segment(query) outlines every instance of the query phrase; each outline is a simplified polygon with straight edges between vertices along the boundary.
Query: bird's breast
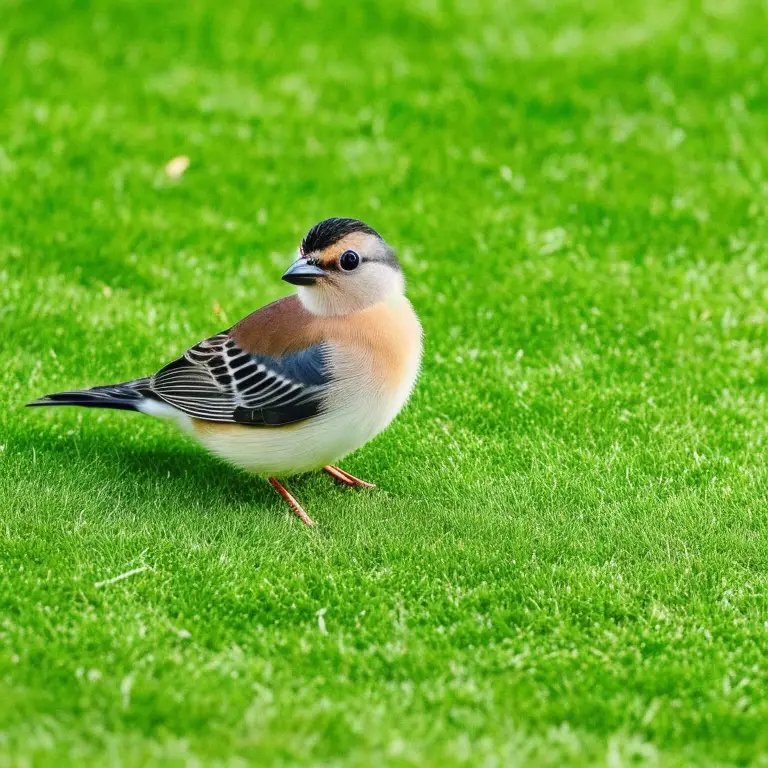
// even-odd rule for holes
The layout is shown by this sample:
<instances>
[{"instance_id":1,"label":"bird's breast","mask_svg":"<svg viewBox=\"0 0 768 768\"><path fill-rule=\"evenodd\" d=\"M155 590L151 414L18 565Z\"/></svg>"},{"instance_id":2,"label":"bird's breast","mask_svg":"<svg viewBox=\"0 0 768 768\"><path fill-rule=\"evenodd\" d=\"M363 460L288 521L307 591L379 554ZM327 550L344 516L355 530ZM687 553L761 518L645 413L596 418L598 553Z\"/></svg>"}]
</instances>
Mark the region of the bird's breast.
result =
<instances>
[{"instance_id":1,"label":"bird's breast","mask_svg":"<svg viewBox=\"0 0 768 768\"><path fill-rule=\"evenodd\" d=\"M370 396L382 403L390 401L400 409L412 391L420 368L422 352L422 328L409 301L403 296L394 300L382 303L349 317L330 318L327 333L333 351L329 362L331 373L336 382L335 391L340 392L348 389L348 385L355 388L362 400L368 400Z\"/></svg>"},{"instance_id":2,"label":"bird's breast","mask_svg":"<svg viewBox=\"0 0 768 768\"><path fill-rule=\"evenodd\" d=\"M327 331L332 351L329 363L334 383L328 395L328 412L356 412L355 418L368 433L367 440L386 427L405 404L415 385L421 363L422 345L421 325L409 301L403 296L396 300L382 303L348 318L333 318Z\"/></svg>"}]
</instances>

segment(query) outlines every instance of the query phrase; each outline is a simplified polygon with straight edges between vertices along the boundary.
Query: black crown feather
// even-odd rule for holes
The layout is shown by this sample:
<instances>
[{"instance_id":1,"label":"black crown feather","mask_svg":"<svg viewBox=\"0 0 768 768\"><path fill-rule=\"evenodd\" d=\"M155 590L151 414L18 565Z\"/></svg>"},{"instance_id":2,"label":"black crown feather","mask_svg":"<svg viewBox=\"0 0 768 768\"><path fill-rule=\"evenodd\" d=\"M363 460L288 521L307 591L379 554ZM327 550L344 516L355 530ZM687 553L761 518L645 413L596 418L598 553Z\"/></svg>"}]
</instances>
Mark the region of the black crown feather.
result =
<instances>
[{"instance_id":1,"label":"black crown feather","mask_svg":"<svg viewBox=\"0 0 768 768\"><path fill-rule=\"evenodd\" d=\"M333 217L324 220L312 227L301 242L301 255L323 250L331 246L347 235L358 232L375 236L382 239L376 231L361 221L350 218Z\"/></svg>"}]
</instances>

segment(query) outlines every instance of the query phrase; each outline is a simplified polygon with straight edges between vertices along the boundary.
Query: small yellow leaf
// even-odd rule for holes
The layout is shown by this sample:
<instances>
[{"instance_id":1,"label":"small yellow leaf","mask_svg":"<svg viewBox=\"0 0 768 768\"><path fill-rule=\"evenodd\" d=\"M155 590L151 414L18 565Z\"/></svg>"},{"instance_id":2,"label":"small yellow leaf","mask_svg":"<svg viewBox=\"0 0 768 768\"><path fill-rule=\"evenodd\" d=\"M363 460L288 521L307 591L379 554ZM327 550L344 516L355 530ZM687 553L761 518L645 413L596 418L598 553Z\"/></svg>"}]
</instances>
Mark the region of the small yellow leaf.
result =
<instances>
[{"instance_id":1,"label":"small yellow leaf","mask_svg":"<svg viewBox=\"0 0 768 768\"><path fill-rule=\"evenodd\" d=\"M178 179L184 174L189 167L190 163L189 157L183 155L175 157L166 164L165 168L165 172L168 177L172 179Z\"/></svg>"}]
</instances>

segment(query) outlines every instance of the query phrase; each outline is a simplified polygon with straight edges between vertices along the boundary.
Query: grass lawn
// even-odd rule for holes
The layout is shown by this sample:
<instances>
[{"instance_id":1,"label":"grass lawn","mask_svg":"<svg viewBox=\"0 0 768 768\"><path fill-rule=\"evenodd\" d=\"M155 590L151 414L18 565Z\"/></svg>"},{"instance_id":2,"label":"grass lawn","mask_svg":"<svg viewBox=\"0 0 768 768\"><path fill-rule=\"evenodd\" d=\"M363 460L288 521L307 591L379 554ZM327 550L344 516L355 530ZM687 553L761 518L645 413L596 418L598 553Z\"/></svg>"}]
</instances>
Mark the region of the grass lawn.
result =
<instances>
[{"instance_id":1,"label":"grass lawn","mask_svg":"<svg viewBox=\"0 0 768 768\"><path fill-rule=\"evenodd\" d=\"M768 463L766 459L768 396L768 7L748 0L622 3L607 0L440 2L205 2L0 0L0 657L0 766L66 765L587 766L768 765ZM411 403L390 429L342 464L380 487L375 493L344 491L320 475L290 483L319 527L304 529L265 482L222 465L165 423L134 414L76 409L24 410L24 402L54 390L119 381L151 373L191 344L291 290L279 278L307 227L329 215L352 215L373 224L399 250L426 333L424 372ZM182 179L169 180L162 169L178 154L192 161ZM125 580L96 586L128 570L143 569Z\"/></svg>"}]
</instances>

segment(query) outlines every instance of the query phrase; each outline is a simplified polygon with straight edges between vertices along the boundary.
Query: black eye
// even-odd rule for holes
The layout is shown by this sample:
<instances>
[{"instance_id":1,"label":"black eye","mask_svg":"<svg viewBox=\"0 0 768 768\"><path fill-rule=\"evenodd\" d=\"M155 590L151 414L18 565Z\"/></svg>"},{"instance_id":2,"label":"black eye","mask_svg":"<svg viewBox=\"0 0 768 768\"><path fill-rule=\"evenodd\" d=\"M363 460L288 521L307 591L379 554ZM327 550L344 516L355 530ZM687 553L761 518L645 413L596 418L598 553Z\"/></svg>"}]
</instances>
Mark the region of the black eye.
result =
<instances>
[{"instance_id":1,"label":"black eye","mask_svg":"<svg viewBox=\"0 0 768 768\"><path fill-rule=\"evenodd\" d=\"M354 250L347 250L340 256L339 263L342 270L349 271L356 269L360 263L360 257Z\"/></svg>"}]
</instances>

